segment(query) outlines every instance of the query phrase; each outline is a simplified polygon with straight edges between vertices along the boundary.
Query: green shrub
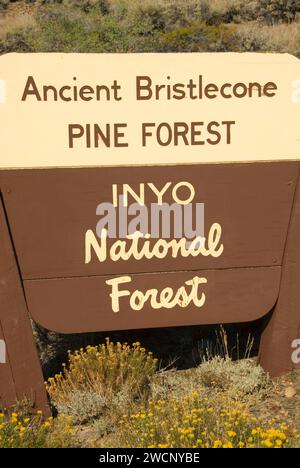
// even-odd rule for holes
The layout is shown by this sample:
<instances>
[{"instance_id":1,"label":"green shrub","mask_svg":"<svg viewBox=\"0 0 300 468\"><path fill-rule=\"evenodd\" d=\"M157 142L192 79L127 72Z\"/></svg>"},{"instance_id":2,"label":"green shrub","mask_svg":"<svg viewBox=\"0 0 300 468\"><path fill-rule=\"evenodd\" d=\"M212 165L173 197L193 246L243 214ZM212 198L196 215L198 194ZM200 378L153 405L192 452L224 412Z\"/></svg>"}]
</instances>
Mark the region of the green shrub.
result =
<instances>
[{"instance_id":1,"label":"green shrub","mask_svg":"<svg viewBox=\"0 0 300 468\"><path fill-rule=\"evenodd\" d=\"M122 20L113 14L103 15L98 11L94 10L88 13L68 6L54 4L40 7L37 14L35 27L19 29L8 34L6 38L0 43L0 53L15 51L28 52L32 51L39 52L139 52L154 51L157 46L160 29L164 27L155 9L147 9L147 15L142 8L133 10L125 16Z\"/></svg>"},{"instance_id":2,"label":"green shrub","mask_svg":"<svg viewBox=\"0 0 300 468\"><path fill-rule=\"evenodd\" d=\"M140 25L140 33L146 35L151 34L156 31L164 31L166 26L165 16L164 16L163 11L159 6L153 5L148 5L144 6L140 6L132 11L131 15L131 20L132 24Z\"/></svg>"},{"instance_id":3,"label":"green shrub","mask_svg":"<svg viewBox=\"0 0 300 468\"><path fill-rule=\"evenodd\" d=\"M186 2L180 1L175 2L171 2L161 3L160 7L165 19L166 27L167 30L171 30L175 28L185 27L189 25L193 22L202 20L201 5L199 1L190 1Z\"/></svg>"},{"instance_id":4,"label":"green shrub","mask_svg":"<svg viewBox=\"0 0 300 468\"><path fill-rule=\"evenodd\" d=\"M37 18L38 27L32 36L30 42L32 46L36 51L45 52L83 52L91 50L100 51L98 35L95 25L91 17L77 10L65 7L49 7L41 10Z\"/></svg>"},{"instance_id":5,"label":"green shrub","mask_svg":"<svg viewBox=\"0 0 300 468\"><path fill-rule=\"evenodd\" d=\"M31 44L30 38L31 34L31 30L25 30L21 30L7 34L6 39L0 42L0 54L14 52L32 52L36 51Z\"/></svg>"},{"instance_id":6,"label":"green shrub","mask_svg":"<svg viewBox=\"0 0 300 468\"><path fill-rule=\"evenodd\" d=\"M208 26L203 23L194 23L193 25L183 28L178 28L164 34L162 36L160 40L160 50L164 52L185 52L208 51L214 51L218 52L222 51L235 50L235 33L234 29L226 25L214 26Z\"/></svg>"}]
</instances>

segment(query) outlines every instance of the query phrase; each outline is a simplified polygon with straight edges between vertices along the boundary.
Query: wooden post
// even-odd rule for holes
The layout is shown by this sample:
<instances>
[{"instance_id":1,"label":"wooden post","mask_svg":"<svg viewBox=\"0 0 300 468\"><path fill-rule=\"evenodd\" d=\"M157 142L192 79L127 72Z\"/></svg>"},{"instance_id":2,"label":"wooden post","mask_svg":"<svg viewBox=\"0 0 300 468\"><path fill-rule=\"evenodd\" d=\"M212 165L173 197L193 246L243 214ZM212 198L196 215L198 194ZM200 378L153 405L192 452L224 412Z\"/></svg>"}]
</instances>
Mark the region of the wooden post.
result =
<instances>
[{"instance_id":1,"label":"wooden post","mask_svg":"<svg viewBox=\"0 0 300 468\"><path fill-rule=\"evenodd\" d=\"M10 364L3 332L1 322L0 323L0 339L5 347L5 352L0 357L0 411L5 406L10 406L16 403L17 397L12 373Z\"/></svg>"},{"instance_id":2,"label":"wooden post","mask_svg":"<svg viewBox=\"0 0 300 468\"><path fill-rule=\"evenodd\" d=\"M260 362L264 369L268 371L272 377L278 376L285 372L300 367L297 363L293 362L292 358L293 350L292 345L294 341L300 338L300 171L299 171L294 203L289 227L282 268L282 273L279 297L272 316L262 336L260 348Z\"/></svg>"},{"instance_id":3,"label":"wooden post","mask_svg":"<svg viewBox=\"0 0 300 468\"><path fill-rule=\"evenodd\" d=\"M8 226L3 202L1 197L0 202L0 337L6 344L6 363L0 365L0 396L1 406L6 407L26 397L34 402L36 409L42 410L45 415L49 415L50 411L41 368L34 340L21 280L17 262Z\"/></svg>"}]
</instances>

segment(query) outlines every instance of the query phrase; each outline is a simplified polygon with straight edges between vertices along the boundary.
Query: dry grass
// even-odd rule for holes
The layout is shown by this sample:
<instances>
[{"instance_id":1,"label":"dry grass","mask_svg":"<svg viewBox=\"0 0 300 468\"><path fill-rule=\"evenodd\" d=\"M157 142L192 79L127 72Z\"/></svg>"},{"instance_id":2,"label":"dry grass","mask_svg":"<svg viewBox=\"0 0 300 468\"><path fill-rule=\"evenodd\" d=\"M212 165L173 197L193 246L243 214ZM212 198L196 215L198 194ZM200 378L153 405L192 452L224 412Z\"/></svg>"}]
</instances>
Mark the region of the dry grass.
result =
<instances>
[{"instance_id":1,"label":"dry grass","mask_svg":"<svg viewBox=\"0 0 300 468\"><path fill-rule=\"evenodd\" d=\"M257 4L257 2L252 2L244 0L210 0L206 2L208 3L211 10L215 12L224 14L225 13L229 10L233 8L240 9L251 3Z\"/></svg>"},{"instance_id":2,"label":"dry grass","mask_svg":"<svg viewBox=\"0 0 300 468\"><path fill-rule=\"evenodd\" d=\"M33 5L21 5L18 3L11 5L7 11L0 12L0 39L4 39L7 35L9 33L16 31L20 29L25 29L33 27L36 25L35 15L36 13L36 7Z\"/></svg>"},{"instance_id":3,"label":"dry grass","mask_svg":"<svg viewBox=\"0 0 300 468\"><path fill-rule=\"evenodd\" d=\"M295 54L300 52L300 19L297 22L289 24L281 24L270 26L254 24L253 23L249 24L241 25L239 31L241 33L249 32L251 31L253 35L261 39L264 44L265 49L268 51L287 53L293 53Z\"/></svg>"}]
</instances>

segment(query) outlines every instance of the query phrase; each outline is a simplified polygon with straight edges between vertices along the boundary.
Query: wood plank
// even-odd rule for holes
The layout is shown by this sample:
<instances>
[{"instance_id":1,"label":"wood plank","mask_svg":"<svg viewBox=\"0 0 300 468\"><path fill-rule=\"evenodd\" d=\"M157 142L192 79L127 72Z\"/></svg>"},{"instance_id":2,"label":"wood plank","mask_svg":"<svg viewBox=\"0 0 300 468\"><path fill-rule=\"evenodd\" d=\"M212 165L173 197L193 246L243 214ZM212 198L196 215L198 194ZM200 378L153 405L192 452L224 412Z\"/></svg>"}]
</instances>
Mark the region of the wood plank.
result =
<instances>
[{"instance_id":1,"label":"wood plank","mask_svg":"<svg viewBox=\"0 0 300 468\"><path fill-rule=\"evenodd\" d=\"M300 339L300 249L299 245L300 237L300 170L299 173L298 183L292 215L291 219L283 264L279 298L270 321L263 334L261 342L260 353L260 361L262 366L273 376L278 376L283 373L293 369L300 368L300 364L292 361L292 354L296 350L292 348L292 344L295 340Z\"/></svg>"},{"instance_id":2,"label":"wood plank","mask_svg":"<svg viewBox=\"0 0 300 468\"><path fill-rule=\"evenodd\" d=\"M7 212L23 279L32 279L134 273L265 266L281 265L299 164L299 162L276 163L234 164L181 166L179 171L177 166L154 167L63 169L2 171L0 175ZM102 202L110 202L112 185L127 183L137 190L141 182L154 182L160 189L168 180L174 184L184 180L192 183L196 190L195 202L205 202L206 233L213 222L221 223L224 252L221 257L172 258L132 261L108 261L101 263L94 257L89 265L84 263L84 240L87 229L95 230L98 219L95 212L97 205ZM147 203L156 202L147 191ZM164 201L172 203L169 194Z\"/></svg>"},{"instance_id":3,"label":"wood plank","mask_svg":"<svg viewBox=\"0 0 300 468\"><path fill-rule=\"evenodd\" d=\"M5 211L0 198L0 317L2 332L6 343L17 399L21 400L26 397L32 400L38 408L49 414L48 402L41 369L34 340L21 281L19 274L13 247L6 221ZM8 380L7 387L4 383L5 388L3 395L4 404L8 406L11 402L9 390L10 383Z\"/></svg>"},{"instance_id":4,"label":"wood plank","mask_svg":"<svg viewBox=\"0 0 300 468\"><path fill-rule=\"evenodd\" d=\"M127 283L120 286L121 290L128 289L131 293L137 290L144 292L148 289L155 288L160 292L163 288L171 287L174 291L196 276L207 278L207 284L199 285L199 298L204 291L206 298L204 307L196 307L193 302L185 308L179 306L169 309L165 308L153 309L148 300L141 311L131 310L128 297L121 297L120 302L120 312L112 312L112 305L110 297L111 287L105 283L112 278L112 276L43 280L26 280L24 284L29 309L34 320L46 328L64 333L72 333L160 327L226 323L246 322L258 319L269 312L277 300L280 281L281 267L264 267L236 269L143 274L131 275L131 283ZM187 291L191 291L191 286L186 286Z\"/></svg>"},{"instance_id":5,"label":"wood plank","mask_svg":"<svg viewBox=\"0 0 300 468\"><path fill-rule=\"evenodd\" d=\"M10 364L9 357L8 353L6 348L5 358L5 362L0 362L0 411L7 407L14 405L17 401L17 397ZM0 340L3 340L5 343L5 339L0 321Z\"/></svg>"}]
</instances>

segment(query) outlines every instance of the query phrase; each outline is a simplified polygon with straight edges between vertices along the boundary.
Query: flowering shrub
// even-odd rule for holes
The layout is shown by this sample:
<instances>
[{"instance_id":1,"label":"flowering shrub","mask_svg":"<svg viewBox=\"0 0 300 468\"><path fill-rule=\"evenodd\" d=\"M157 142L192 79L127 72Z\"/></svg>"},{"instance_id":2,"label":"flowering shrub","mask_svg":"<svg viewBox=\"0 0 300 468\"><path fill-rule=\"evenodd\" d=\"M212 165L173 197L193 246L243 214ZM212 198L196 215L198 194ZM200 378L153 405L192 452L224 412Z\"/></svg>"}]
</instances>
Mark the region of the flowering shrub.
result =
<instances>
[{"instance_id":1,"label":"flowering shrub","mask_svg":"<svg viewBox=\"0 0 300 468\"><path fill-rule=\"evenodd\" d=\"M54 420L53 418L43 419L43 414L39 411L35 417L22 417L15 413L8 415L0 412L0 448L66 448L71 446L73 438L73 432L70 419L60 416Z\"/></svg>"},{"instance_id":2,"label":"flowering shrub","mask_svg":"<svg viewBox=\"0 0 300 468\"><path fill-rule=\"evenodd\" d=\"M49 379L46 385L47 390L55 407L62 413L72 415L74 420L78 422L85 422L102 413L105 407L111 406L111 402L116 402L120 396L128 395L127 402L143 393L156 369L157 360L153 358L152 353L147 353L140 343L135 343L131 346L119 343L114 344L107 338L106 343L98 346L89 346L74 353L69 352L68 357L69 362L68 366L64 364L62 372L54 377Z\"/></svg>"},{"instance_id":3,"label":"flowering shrub","mask_svg":"<svg viewBox=\"0 0 300 468\"><path fill-rule=\"evenodd\" d=\"M121 427L124 445L128 447L169 448L285 448L300 445L300 436L298 432L284 424L276 423L274 419L266 423L253 416L239 403L234 400L221 399L214 401L195 391L181 400L177 399L152 401L140 411L132 415L123 417Z\"/></svg>"}]
</instances>

